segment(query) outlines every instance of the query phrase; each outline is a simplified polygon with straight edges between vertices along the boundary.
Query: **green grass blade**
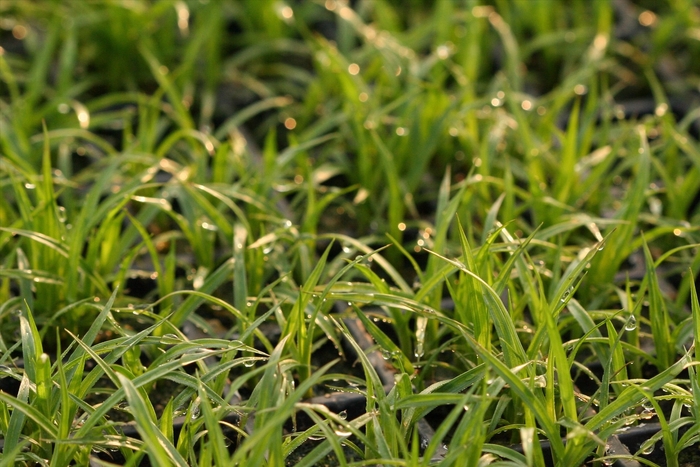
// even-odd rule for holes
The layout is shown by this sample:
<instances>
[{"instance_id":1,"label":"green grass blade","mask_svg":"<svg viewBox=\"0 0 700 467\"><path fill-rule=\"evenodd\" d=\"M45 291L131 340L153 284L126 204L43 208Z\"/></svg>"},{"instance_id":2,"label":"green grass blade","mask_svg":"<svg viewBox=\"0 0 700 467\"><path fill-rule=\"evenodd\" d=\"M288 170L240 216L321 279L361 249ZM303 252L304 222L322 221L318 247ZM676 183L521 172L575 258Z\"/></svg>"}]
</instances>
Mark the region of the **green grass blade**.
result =
<instances>
[{"instance_id":1,"label":"green grass blade","mask_svg":"<svg viewBox=\"0 0 700 467\"><path fill-rule=\"evenodd\" d=\"M197 291L209 295L228 279L235 267L235 261L231 259L226 261L214 271L207 276L202 285ZM200 296L193 295L184 301L177 310L176 309L168 321L175 327L181 326L194 311L205 300Z\"/></svg>"},{"instance_id":2,"label":"green grass blade","mask_svg":"<svg viewBox=\"0 0 700 467\"><path fill-rule=\"evenodd\" d=\"M13 430L17 429L17 431L13 431L7 434L8 437L15 438L15 432L18 438L25 422L25 417L31 419L42 431L47 438L52 439L56 439L57 435L57 431L51 420L47 419L46 415L27 401L29 392L30 382L27 380L22 382L25 387L20 386L20 393L19 397L15 398L3 392L0 392L0 401L14 408L10 421L10 426ZM11 441L8 448L7 437L4 449L10 450L14 448L17 439ZM14 416L17 411L17 417Z\"/></svg>"},{"instance_id":3,"label":"green grass blade","mask_svg":"<svg viewBox=\"0 0 700 467\"><path fill-rule=\"evenodd\" d=\"M613 425L605 426L615 417L634 406L639 404L644 397L635 387L627 387L619 394L617 398L591 418L585 425L586 429L594 432L598 432L599 438L604 439L611 434L617 428ZM685 366L689 364L692 360L688 353L678 361L655 376L645 381L643 385L649 391L657 391L678 376Z\"/></svg>"},{"instance_id":4,"label":"green grass blade","mask_svg":"<svg viewBox=\"0 0 700 467\"><path fill-rule=\"evenodd\" d=\"M207 429L207 442L213 452L215 465L229 465L229 455L227 449L218 419L212 407L207 394L200 382L199 394L200 406L205 425Z\"/></svg>"},{"instance_id":5,"label":"green grass blade","mask_svg":"<svg viewBox=\"0 0 700 467\"><path fill-rule=\"evenodd\" d=\"M414 368L407 356L401 350L375 323L367 317L363 311L356 306L353 306L354 311L363 324L368 333L371 335L380 347L382 354L385 359L390 360L398 365L399 370L404 373L413 374Z\"/></svg>"},{"instance_id":6,"label":"green grass blade","mask_svg":"<svg viewBox=\"0 0 700 467\"><path fill-rule=\"evenodd\" d=\"M465 332L461 332L467 342L502 379L508 384L515 393L532 412L552 445L553 457L559 459L564 459L564 445L559 434L559 429L557 424L551 418L547 412L544 401L541 396L534 392L524 384L520 377L513 373L512 370L495 356L479 345L477 341L471 336Z\"/></svg>"},{"instance_id":7,"label":"green grass blade","mask_svg":"<svg viewBox=\"0 0 700 467\"><path fill-rule=\"evenodd\" d=\"M152 461L157 465L175 465L185 467L189 465L159 429L150 415L152 411L147 408L147 404L140 393L129 378L121 374L117 374L120 383L130 407L136 423L136 427L145 443L146 449Z\"/></svg>"},{"instance_id":8,"label":"green grass blade","mask_svg":"<svg viewBox=\"0 0 700 467\"><path fill-rule=\"evenodd\" d=\"M20 444L19 440L25 424L27 415L26 411L20 409L16 404L21 403L27 405L29 398L31 382L27 374L25 373L20 384L19 390L16 398L12 397L4 392L0 392L0 401L7 406L12 406L14 409L10 417L8 425L8 430L5 436L3 450L3 454L7 456L11 452ZM42 416L42 420L45 418Z\"/></svg>"},{"instance_id":9,"label":"green grass blade","mask_svg":"<svg viewBox=\"0 0 700 467\"><path fill-rule=\"evenodd\" d=\"M648 284L649 298L649 317L651 324L652 335L654 339L658 368L661 372L664 369L669 368L675 359L675 348L674 343L671 338L671 322L666 304L660 289L653 260L648 246L645 241L644 246L644 250L646 269L645 279Z\"/></svg>"},{"instance_id":10,"label":"green grass blade","mask_svg":"<svg viewBox=\"0 0 700 467\"><path fill-rule=\"evenodd\" d=\"M687 273L691 276L690 285L690 291L691 309L694 332L694 340L695 360L700 362L700 307L700 303L695 285L695 278L693 273L690 271ZM698 378L695 382L698 388L700 388L700 373L698 373ZM697 415L700 415L700 406L693 409L697 411ZM700 397L700 394L694 393L694 397Z\"/></svg>"},{"instance_id":11,"label":"green grass blade","mask_svg":"<svg viewBox=\"0 0 700 467\"><path fill-rule=\"evenodd\" d=\"M479 276L465 267L462 263L444 257L427 249L424 250L439 257L467 275L475 279L482 286L482 293L488 307L489 313L496 329L504 354L505 361L508 367L514 368L521 365L529 360L526 355L509 314L496 292Z\"/></svg>"}]
</instances>

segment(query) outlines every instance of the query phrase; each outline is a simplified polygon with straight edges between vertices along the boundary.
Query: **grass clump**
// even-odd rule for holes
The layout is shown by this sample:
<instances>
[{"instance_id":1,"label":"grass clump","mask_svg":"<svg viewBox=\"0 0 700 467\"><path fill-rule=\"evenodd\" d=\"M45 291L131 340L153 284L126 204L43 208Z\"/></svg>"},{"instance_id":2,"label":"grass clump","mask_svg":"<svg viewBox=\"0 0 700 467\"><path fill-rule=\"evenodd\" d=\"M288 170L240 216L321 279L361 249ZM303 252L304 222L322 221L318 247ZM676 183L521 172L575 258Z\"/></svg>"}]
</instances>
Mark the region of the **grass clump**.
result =
<instances>
[{"instance_id":1,"label":"grass clump","mask_svg":"<svg viewBox=\"0 0 700 467\"><path fill-rule=\"evenodd\" d=\"M314 465L331 460L339 465L579 465L638 459L650 465L678 465L698 438L697 336L700 331L697 291L700 172L695 82L699 15L690 1L646 8L621 2L410 2L280 2L223 0L206 2L9 2L0 12L0 262L0 465ZM621 451L609 447L628 430L653 421L660 428L647 440Z\"/></svg>"}]
</instances>

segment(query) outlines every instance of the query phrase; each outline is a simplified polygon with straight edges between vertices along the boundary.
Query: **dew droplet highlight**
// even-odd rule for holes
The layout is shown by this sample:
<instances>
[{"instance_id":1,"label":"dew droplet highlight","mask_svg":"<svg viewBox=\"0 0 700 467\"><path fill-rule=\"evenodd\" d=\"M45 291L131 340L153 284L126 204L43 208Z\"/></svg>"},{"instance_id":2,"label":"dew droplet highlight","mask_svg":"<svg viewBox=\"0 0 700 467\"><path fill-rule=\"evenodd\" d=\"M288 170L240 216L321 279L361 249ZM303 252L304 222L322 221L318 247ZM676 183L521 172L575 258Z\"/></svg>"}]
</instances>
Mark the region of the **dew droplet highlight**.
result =
<instances>
[{"instance_id":1,"label":"dew droplet highlight","mask_svg":"<svg viewBox=\"0 0 700 467\"><path fill-rule=\"evenodd\" d=\"M427 318L421 316L416 319L416 344L414 354L416 358L422 358L424 354L424 350L425 336L427 324Z\"/></svg>"}]
</instances>

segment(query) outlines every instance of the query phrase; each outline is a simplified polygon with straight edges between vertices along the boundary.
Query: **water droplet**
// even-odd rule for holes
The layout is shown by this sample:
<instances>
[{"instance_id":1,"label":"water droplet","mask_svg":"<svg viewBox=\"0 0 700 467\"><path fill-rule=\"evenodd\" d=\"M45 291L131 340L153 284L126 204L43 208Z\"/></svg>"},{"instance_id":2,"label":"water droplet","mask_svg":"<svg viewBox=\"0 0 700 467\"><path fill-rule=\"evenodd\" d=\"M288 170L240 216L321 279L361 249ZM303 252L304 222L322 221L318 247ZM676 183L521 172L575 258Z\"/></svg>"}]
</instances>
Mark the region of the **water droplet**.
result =
<instances>
[{"instance_id":1,"label":"water droplet","mask_svg":"<svg viewBox=\"0 0 700 467\"><path fill-rule=\"evenodd\" d=\"M641 453L644 455L649 455L654 451L655 443L653 442L645 442L640 449Z\"/></svg>"},{"instance_id":2,"label":"water droplet","mask_svg":"<svg viewBox=\"0 0 700 467\"><path fill-rule=\"evenodd\" d=\"M560 302L565 302L571 293L571 288L568 288L563 294L560 300L562 301Z\"/></svg>"},{"instance_id":3,"label":"water droplet","mask_svg":"<svg viewBox=\"0 0 700 467\"><path fill-rule=\"evenodd\" d=\"M422 358L424 354L424 348L425 336L427 324L427 318L422 316L418 316L416 320L416 345L414 350L414 354L416 358Z\"/></svg>"},{"instance_id":4,"label":"water droplet","mask_svg":"<svg viewBox=\"0 0 700 467\"><path fill-rule=\"evenodd\" d=\"M344 410L338 413L339 418L343 419L343 420L347 419L347 410Z\"/></svg>"},{"instance_id":5,"label":"water droplet","mask_svg":"<svg viewBox=\"0 0 700 467\"><path fill-rule=\"evenodd\" d=\"M177 335L173 334L166 334L162 336L160 340L162 344L176 344L181 342Z\"/></svg>"},{"instance_id":6,"label":"water droplet","mask_svg":"<svg viewBox=\"0 0 700 467\"><path fill-rule=\"evenodd\" d=\"M206 230L213 231L218 231L218 227L214 224L207 222L202 222L201 225L202 228Z\"/></svg>"},{"instance_id":7,"label":"water droplet","mask_svg":"<svg viewBox=\"0 0 700 467\"><path fill-rule=\"evenodd\" d=\"M624 329L627 331L634 331L637 327L637 322L636 318L632 313L627 320L625 324Z\"/></svg>"},{"instance_id":8,"label":"water droplet","mask_svg":"<svg viewBox=\"0 0 700 467\"><path fill-rule=\"evenodd\" d=\"M392 353L389 351L385 349L381 349L381 354L384 360L390 360L392 357Z\"/></svg>"},{"instance_id":9,"label":"water droplet","mask_svg":"<svg viewBox=\"0 0 700 467\"><path fill-rule=\"evenodd\" d=\"M339 428L334 431L335 435L342 438L346 438L351 436L352 434L353 433L342 428Z\"/></svg>"},{"instance_id":10,"label":"water droplet","mask_svg":"<svg viewBox=\"0 0 700 467\"><path fill-rule=\"evenodd\" d=\"M30 183L25 183L25 188L31 190L31 189L35 189L37 187L34 184Z\"/></svg>"},{"instance_id":11,"label":"water droplet","mask_svg":"<svg viewBox=\"0 0 700 467\"><path fill-rule=\"evenodd\" d=\"M292 222L289 220L285 220L283 224L283 225L285 228L289 228L292 227Z\"/></svg>"},{"instance_id":12,"label":"water droplet","mask_svg":"<svg viewBox=\"0 0 700 467\"><path fill-rule=\"evenodd\" d=\"M245 360L244 363L243 363L246 368L250 368L254 366L255 362L255 361L251 359L249 360Z\"/></svg>"},{"instance_id":13,"label":"water droplet","mask_svg":"<svg viewBox=\"0 0 700 467\"><path fill-rule=\"evenodd\" d=\"M61 206L58 206L57 209L57 217L59 221L59 222L64 223L66 220L66 211L65 207Z\"/></svg>"},{"instance_id":14,"label":"water droplet","mask_svg":"<svg viewBox=\"0 0 700 467\"><path fill-rule=\"evenodd\" d=\"M424 347L423 343L417 343L414 352L414 354L416 358L422 358L424 354Z\"/></svg>"},{"instance_id":15,"label":"water droplet","mask_svg":"<svg viewBox=\"0 0 700 467\"><path fill-rule=\"evenodd\" d=\"M199 396L194 402L190 411L191 415L190 416L192 420L196 419L199 415L200 411L200 401Z\"/></svg>"},{"instance_id":16,"label":"water droplet","mask_svg":"<svg viewBox=\"0 0 700 467\"><path fill-rule=\"evenodd\" d=\"M349 254L353 251L352 250L350 247L344 246L342 248L343 253Z\"/></svg>"}]
</instances>

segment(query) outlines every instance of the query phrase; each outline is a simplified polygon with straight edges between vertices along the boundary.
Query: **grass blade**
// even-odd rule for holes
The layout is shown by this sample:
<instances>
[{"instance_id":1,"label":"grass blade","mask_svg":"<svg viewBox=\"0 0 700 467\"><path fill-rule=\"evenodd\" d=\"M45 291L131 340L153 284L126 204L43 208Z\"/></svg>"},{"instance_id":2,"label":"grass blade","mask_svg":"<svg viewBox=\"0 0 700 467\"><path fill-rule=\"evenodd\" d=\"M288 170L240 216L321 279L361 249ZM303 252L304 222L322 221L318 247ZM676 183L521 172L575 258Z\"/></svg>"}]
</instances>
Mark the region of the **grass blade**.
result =
<instances>
[{"instance_id":1,"label":"grass blade","mask_svg":"<svg viewBox=\"0 0 700 467\"><path fill-rule=\"evenodd\" d=\"M648 285L649 301L649 316L656 353L657 364L660 371L670 367L675 359L675 352L674 343L671 338L671 323L666 304L660 289L654 265L655 264L648 246L645 240L644 245L644 251L646 267L645 281Z\"/></svg>"},{"instance_id":2,"label":"grass blade","mask_svg":"<svg viewBox=\"0 0 700 467\"><path fill-rule=\"evenodd\" d=\"M136 427L140 434L145 444L146 449L152 462L157 465L175 465L183 467L187 467L188 464L166 437L159 429L150 415L152 408L149 410L146 403L137 389L129 378L123 375L118 373L117 376L136 422Z\"/></svg>"}]
</instances>

